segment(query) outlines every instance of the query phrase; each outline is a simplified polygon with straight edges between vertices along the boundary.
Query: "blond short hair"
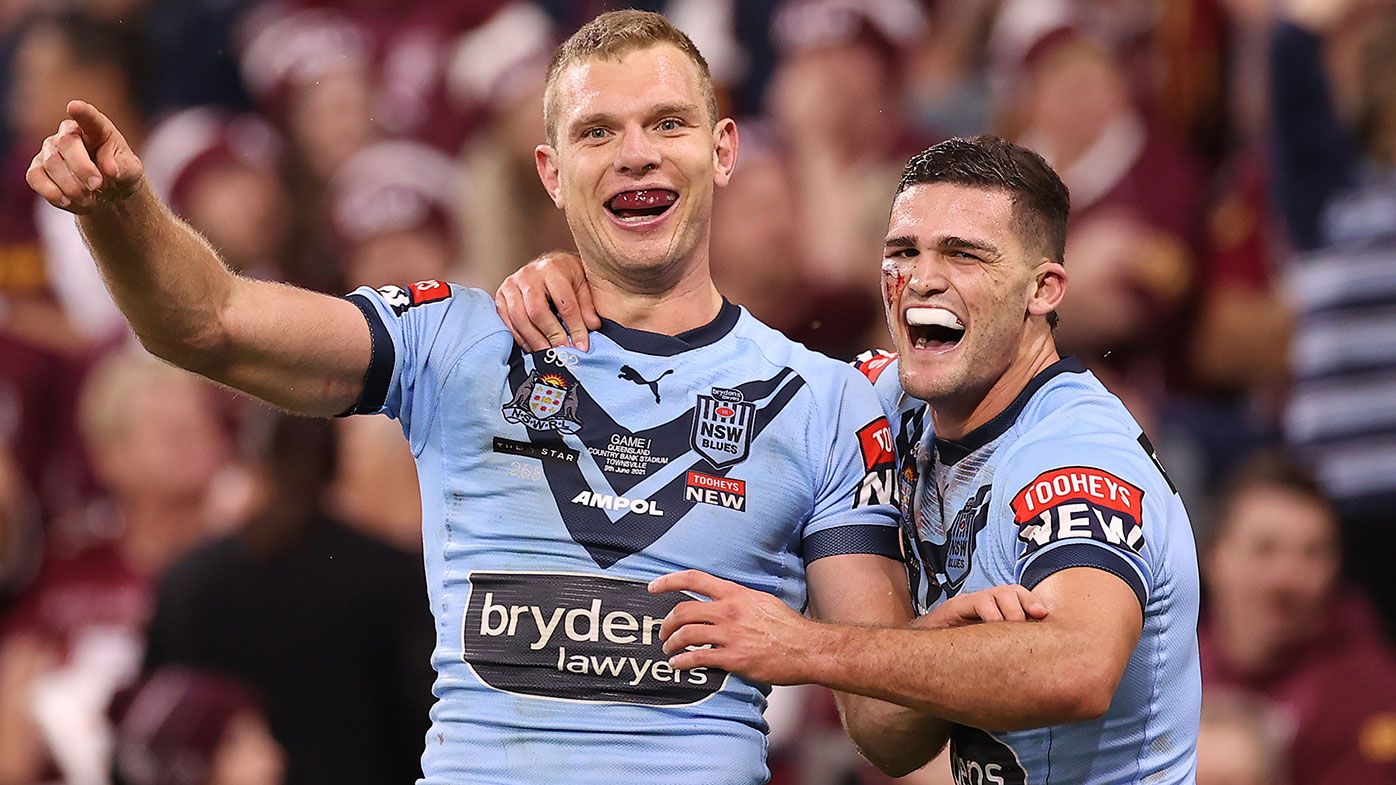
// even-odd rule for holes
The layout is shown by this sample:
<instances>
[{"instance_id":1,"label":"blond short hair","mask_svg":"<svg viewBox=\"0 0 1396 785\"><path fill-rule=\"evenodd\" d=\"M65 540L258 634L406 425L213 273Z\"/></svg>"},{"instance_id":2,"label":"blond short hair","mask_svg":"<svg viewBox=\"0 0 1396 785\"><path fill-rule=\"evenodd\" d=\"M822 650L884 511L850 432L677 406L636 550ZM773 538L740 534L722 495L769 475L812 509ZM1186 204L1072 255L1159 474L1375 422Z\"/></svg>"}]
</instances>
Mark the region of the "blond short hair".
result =
<instances>
[{"instance_id":1,"label":"blond short hair","mask_svg":"<svg viewBox=\"0 0 1396 785\"><path fill-rule=\"evenodd\" d=\"M77 417L79 430L84 441L91 448L123 438L129 424L127 415L136 400L150 389L180 387L206 393L210 386L198 376L170 365L139 348L123 348L114 351L102 359L86 375L79 398Z\"/></svg>"},{"instance_id":2,"label":"blond short hair","mask_svg":"<svg viewBox=\"0 0 1396 785\"><path fill-rule=\"evenodd\" d=\"M568 66L594 59L618 60L629 53L663 44L672 45L688 56L697 67L704 92L710 121L714 123L718 120L718 104L708 63L689 37L660 14L635 10L621 10L601 14L580 28L556 49L548 67L545 86L544 117L549 144L556 144L558 109L556 105L556 80Z\"/></svg>"}]
</instances>

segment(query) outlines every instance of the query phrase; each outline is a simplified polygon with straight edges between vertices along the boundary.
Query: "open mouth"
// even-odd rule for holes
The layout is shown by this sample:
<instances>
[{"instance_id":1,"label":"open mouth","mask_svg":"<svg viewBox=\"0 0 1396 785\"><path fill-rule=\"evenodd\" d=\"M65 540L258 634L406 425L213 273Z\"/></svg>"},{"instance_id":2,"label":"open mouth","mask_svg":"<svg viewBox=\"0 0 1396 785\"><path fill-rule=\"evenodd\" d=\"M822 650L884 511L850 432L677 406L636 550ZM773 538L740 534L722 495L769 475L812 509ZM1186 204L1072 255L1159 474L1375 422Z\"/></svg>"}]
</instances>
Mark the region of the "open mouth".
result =
<instances>
[{"instance_id":1,"label":"open mouth","mask_svg":"<svg viewBox=\"0 0 1396 785\"><path fill-rule=\"evenodd\" d=\"M621 192L606 202L606 208L621 221L625 223L644 223L667 213L678 200L678 194L674 191L663 189L644 189Z\"/></svg>"},{"instance_id":2,"label":"open mouth","mask_svg":"<svg viewBox=\"0 0 1396 785\"><path fill-rule=\"evenodd\" d=\"M916 307L905 310L905 320L913 348L935 350L952 348L963 338L966 328L962 321L951 312L943 308L929 307Z\"/></svg>"}]
</instances>

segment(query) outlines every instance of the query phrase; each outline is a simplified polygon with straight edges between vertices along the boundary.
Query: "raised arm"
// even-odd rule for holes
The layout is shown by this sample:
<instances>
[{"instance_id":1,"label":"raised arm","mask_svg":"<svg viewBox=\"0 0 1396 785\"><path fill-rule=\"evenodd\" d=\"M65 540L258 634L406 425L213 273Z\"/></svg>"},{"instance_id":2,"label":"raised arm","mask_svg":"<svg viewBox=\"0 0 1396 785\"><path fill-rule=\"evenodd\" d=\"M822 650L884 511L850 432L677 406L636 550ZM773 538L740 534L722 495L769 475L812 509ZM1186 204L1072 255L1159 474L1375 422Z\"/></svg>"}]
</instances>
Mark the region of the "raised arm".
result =
<instances>
[{"instance_id":1,"label":"raised arm","mask_svg":"<svg viewBox=\"0 0 1396 785\"><path fill-rule=\"evenodd\" d=\"M371 353L370 331L359 309L347 301L285 285L242 278L229 271L209 244L156 198L144 177L142 163L110 120L89 104L77 100L68 104L68 117L45 143L26 174L31 187L53 205L77 214L79 226L115 300L143 345L152 353L172 363L289 410L307 415L333 415L348 409L360 394Z\"/></svg>"}]
</instances>

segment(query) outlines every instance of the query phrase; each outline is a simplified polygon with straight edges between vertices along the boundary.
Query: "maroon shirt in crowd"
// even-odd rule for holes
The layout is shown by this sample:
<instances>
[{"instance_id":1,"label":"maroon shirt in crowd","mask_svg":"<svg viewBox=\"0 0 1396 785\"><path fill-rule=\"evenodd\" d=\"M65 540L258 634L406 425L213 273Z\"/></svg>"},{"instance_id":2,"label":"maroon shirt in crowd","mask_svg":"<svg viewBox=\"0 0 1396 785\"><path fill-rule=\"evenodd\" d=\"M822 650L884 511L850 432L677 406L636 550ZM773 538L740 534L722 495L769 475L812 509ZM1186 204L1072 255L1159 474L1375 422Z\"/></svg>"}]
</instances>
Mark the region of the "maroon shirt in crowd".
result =
<instances>
[{"instance_id":1,"label":"maroon shirt in crowd","mask_svg":"<svg viewBox=\"0 0 1396 785\"><path fill-rule=\"evenodd\" d=\"M1225 662L1209 622L1204 621L1199 629L1204 693L1219 689L1232 689L1269 699L1291 724L1290 781L1299 785L1390 785L1396 782L1396 655L1365 600L1354 592L1345 592L1335 601L1324 623L1310 640L1291 651L1272 672L1258 674L1243 673Z\"/></svg>"}]
</instances>

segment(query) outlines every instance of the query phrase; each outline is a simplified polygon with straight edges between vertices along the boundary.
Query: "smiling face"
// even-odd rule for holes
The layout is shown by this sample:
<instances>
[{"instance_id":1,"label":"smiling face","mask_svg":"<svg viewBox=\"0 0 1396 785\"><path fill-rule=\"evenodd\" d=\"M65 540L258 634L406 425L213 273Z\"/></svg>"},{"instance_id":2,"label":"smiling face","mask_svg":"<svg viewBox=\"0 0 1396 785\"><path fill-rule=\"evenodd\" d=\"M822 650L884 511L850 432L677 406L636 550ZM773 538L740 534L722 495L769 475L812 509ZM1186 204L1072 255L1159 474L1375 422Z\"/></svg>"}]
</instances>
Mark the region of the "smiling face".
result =
<instances>
[{"instance_id":1,"label":"smiling face","mask_svg":"<svg viewBox=\"0 0 1396 785\"><path fill-rule=\"evenodd\" d=\"M883 274L884 298L890 330L900 357L900 382L910 394L935 405L972 409L1017 361L1051 336L1046 317L1060 301L1065 281L1063 268L1024 243L1009 190L937 182L913 185L900 192L893 204L884 251Z\"/></svg>"},{"instance_id":2,"label":"smiling face","mask_svg":"<svg viewBox=\"0 0 1396 785\"><path fill-rule=\"evenodd\" d=\"M582 257L591 272L642 290L669 286L696 260L706 260L714 189L726 185L736 159L737 137L733 121L711 118L704 84L694 60L673 45L663 43L630 51L616 58L594 57L569 65L558 75L549 98L555 111L556 138L554 144L536 148L539 175L556 205L563 210Z\"/></svg>"}]
</instances>

